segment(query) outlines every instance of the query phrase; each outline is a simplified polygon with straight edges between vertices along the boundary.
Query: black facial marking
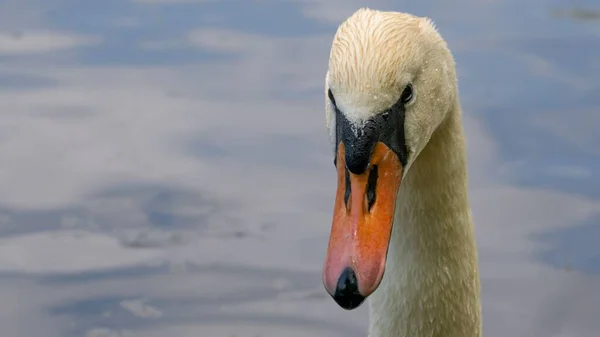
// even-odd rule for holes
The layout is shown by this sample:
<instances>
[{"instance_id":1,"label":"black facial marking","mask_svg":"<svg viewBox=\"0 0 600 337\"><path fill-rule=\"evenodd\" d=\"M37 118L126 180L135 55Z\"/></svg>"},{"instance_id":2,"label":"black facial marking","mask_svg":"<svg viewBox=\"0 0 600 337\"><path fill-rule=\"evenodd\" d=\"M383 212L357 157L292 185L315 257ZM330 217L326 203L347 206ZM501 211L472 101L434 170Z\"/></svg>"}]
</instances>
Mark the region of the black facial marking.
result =
<instances>
[{"instance_id":1,"label":"black facial marking","mask_svg":"<svg viewBox=\"0 0 600 337\"><path fill-rule=\"evenodd\" d=\"M330 88L328 91L328 97L333 105L335 106L336 104L334 97Z\"/></svg>"},{"instance_id":2,"label":"black facial marking","mask_svg":"<svg viewBox=\"0 0 600 337\"><path fill-rule=\"evenodd\" d=\"M344 199L346 207L347 209L348 207L348 202L351 192L351 187L350 174L347 168L345 170L345 190Z\"/></svg>"},{"instance_id":3,"label":"black facial marking","mask_svg":"<svg viewBox=\"0 0 600 337\"><path fill-rule=\"evenodd\" d=\"M370 159L372 151L376 143L378 134L378 127L372 123L367 123L364 127L347 132L344 129L342 136L344 137L345 149L345 157L346 165L349 171L355 174L361 174L367 169Z\"/></svg>"},{"instance_id":4,"label":"black facial marking","mask_svg":"<svg viewBox=\"0 0 600 337\"><path fill-rule=\"evenodd\" d=\"M377 142L380 141L390 148L398 157L401 164L405 166L407 162L408 152L405 141L404 123L405 115L405 105L401 97L392 107L374 116L368 120L359 128L353 125L335 105L335 100L330 90L328 94L331 101L335 108L336 118L336 143L335 154L336 158L340 141L345 144L345 156L346 166L350 172L357 174L361 174L365 172L369 164L372 152Z\"/></svg>"},{"instance_id":5,"label":"black facial marking","mask_svg":"<svg viewBox=\"0 0 600 337\"><path fill-rule=\"evenodd\" d=\"M376 165L374 165L371 170L369 174L367 186L367 191L366 195L368 204L368 210L370 211L376 199L376 187L378 176L378 169Z\"/></svg>"}]
</instances>

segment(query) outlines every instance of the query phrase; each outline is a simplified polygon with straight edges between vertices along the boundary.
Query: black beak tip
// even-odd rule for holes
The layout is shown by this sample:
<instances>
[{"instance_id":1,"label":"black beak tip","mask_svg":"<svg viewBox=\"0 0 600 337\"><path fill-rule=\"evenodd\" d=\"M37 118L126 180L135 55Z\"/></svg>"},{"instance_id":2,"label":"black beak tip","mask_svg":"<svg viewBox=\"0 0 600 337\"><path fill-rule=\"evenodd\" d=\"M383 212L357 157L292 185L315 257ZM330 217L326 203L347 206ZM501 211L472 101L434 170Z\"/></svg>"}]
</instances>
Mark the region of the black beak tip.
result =
<instances>
[{"instance_id":1,"label":"black beak tip","mask_svg":"<svg viewBox=\"0 0 600 337\"><path fill-rule=\"evenodd\" d=\"M358 282L355 273L351 267L347 267L341 274L338 280L337 286L335 292L332 297L338 305L342 308L346 310L352 310L357 308L365 301L365 297L361 295L358 289Z\"/></svg>"}]
</instances>

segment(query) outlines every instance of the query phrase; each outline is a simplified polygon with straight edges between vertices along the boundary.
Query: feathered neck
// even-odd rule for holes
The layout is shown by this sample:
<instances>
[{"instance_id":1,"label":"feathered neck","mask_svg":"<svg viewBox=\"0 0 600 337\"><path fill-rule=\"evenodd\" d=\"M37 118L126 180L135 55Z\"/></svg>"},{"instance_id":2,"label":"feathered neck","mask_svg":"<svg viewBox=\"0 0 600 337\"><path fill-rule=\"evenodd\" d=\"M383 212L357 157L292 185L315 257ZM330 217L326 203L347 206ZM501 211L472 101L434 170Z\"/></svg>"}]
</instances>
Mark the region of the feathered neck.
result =
<instances>
[{"instance_id":1,"label":"feathered neck","mask_svg":"<svg viewBox=\"0 0 600 337\"><path fill-rule=\"evenodd\" d=\"M460 105L456 102L444 121L435 132L404 178L398 197L395 218L384 277L381 284L370 300L370 337L479 337L481 333L480 283L474 233L467 191L466 153L462 127Z\"/></svg>"}]
</instances>

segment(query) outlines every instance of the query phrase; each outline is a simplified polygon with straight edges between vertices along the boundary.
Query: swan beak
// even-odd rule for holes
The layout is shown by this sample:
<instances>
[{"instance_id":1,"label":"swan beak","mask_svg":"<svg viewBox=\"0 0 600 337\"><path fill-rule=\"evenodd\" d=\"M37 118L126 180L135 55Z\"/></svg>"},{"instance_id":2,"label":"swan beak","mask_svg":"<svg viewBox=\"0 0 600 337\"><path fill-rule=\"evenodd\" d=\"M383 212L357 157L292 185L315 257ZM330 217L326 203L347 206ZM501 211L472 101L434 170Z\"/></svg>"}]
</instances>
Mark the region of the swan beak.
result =
<instances>
[{"instance_id":1,"label":"swan beak","mask_svg":"<svg viewBox=\"0 0 600 337\"><path fill-rule=\"evenodd\" d=\"M377 142L374 147L366 170L359 174L351 173L346 166L344 142L338 147L337 164L338 183L330 239L323 274L323 280L326 290L341 307L348 310L355 309L372 293L377 289L383 277L395 210L396 200L402 177L403 168L398 156L384 142Z\"/></svg>"}]
</instances>

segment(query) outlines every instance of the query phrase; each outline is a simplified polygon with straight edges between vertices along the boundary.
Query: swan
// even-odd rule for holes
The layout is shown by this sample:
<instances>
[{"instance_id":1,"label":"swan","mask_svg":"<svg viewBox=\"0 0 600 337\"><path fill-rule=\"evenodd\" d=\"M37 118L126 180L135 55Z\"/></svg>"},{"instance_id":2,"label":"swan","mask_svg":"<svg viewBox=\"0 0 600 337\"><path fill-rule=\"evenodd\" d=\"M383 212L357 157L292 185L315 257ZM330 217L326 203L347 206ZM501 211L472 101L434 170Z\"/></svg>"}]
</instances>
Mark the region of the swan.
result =
<instances>
[{"instance_id":1,"label":"swan","mask_svg":"<svg viewBox=\"0 0 600 337\"><path fill-rule=\"evenodd\" d=\"M326 124L334 150L334 162L337 173L337 186L333 218L323 271L323 286L338 305L347 310L355 309L369 297L369 337L480 337L482 332L479 271L474 229L467 191L466 155L454 58L443 39L430 19L399 12L386 12L363 8L355 12L338 27L332 42L325 82Z\"/></svg>"}]
</instances>

